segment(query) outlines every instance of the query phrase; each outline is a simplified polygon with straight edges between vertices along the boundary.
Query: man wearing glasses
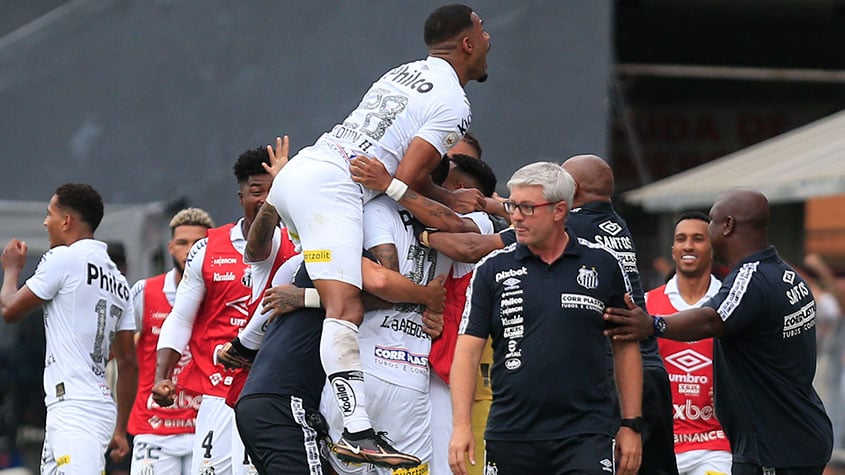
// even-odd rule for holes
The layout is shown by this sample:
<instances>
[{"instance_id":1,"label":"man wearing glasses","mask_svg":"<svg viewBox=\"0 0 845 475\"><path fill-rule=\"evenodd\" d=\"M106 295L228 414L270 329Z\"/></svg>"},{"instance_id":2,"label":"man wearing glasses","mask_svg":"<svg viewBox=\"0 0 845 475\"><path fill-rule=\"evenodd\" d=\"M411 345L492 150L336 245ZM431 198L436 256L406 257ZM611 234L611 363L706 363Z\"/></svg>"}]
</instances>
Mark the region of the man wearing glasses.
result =
<instances>
[{"instance_id":1,"label":"man wearing glasses","mask_svg":"<svg viewBox=\"0 0 845 475\"><path fill-rule=\"evenodd\" d=\"M454 474L465 475L467 454L475 465L471 420L471 411L479 359L487 337L492 336L494 353L492 370L493 396L486 432L486 470L502 475L532 473L578 473L602 475L613 471L615 459L619 474L634 474L640 465L642 368L638 344L613 342L615 376L624 424L619 431L612 385L606 374L602 313L605 307L621 301L630 286L619 262L609 250L578 238L565 227L576 186L571 175L555 163L539 162L522 167L509 180L510 199L504 205L511 217L517 242L482 259L473 274L451 373L451 388L453 403L453 432L448 459Z\"/></svg>"}]
</instances>

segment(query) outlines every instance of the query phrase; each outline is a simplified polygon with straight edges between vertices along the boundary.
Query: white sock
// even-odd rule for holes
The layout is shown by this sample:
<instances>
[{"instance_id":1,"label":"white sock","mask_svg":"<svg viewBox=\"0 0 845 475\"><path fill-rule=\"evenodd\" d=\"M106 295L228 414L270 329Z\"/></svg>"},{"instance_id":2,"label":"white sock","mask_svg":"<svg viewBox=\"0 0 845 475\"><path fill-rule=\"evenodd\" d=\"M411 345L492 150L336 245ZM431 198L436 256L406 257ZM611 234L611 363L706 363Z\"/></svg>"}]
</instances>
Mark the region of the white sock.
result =
<instances>
[{"instance_id":1,"label":"white sock","mask_svg":"<svg viewBox=\"0 0 845 475\"><path fill-rule=\"evenodd\" d=\"M364 389L363 368L360 355L357 337L358 329L353 323L334 318L325 317L323 324L323 329L320 344L320 355L322 364L334 393L343 418L344 426L348 432L353 433L362 431L372 428L366 408L367 404Z\"/></svg>"}]
</instances>

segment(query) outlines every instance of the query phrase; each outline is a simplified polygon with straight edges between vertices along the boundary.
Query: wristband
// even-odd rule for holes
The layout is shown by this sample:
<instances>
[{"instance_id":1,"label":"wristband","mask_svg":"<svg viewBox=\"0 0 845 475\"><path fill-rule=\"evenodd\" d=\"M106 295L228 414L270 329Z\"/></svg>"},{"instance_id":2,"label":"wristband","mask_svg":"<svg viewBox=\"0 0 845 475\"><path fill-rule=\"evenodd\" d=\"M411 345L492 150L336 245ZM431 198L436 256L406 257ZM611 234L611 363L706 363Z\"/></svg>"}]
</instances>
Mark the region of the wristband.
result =
<instances>
[{"instance_id":1,"label":"wristband","mask_svg":"<svg viewBox=\"0 0 845 475\"><path fill-rule=\"evenodd\" d=\"M420 242L424 247L429 248L430 248L429 237L429 232L428 230L424 230L421 235L420 238Z\"/></svg>"},{"instance_id":2,"label":"wristband","mask_svg":"<svg viewBox=\"0 0 845 475\"><path fill-rule=\"evenodd\" d=\"M409 186L397 178L393 178L384 193L397 202L400 201L407 191Z\"/></svg>"},{"instance_id":3,"label":"wristband","mask_svg":"<svg viewBox=\"0 0 845 475\"><path fill-rule=\"evenodd\" d=\"M313 288L306 288L304 294L304 306L307 308L321 308L321 300L319 294L317 290Z\"/></svg>"}]
</instances>

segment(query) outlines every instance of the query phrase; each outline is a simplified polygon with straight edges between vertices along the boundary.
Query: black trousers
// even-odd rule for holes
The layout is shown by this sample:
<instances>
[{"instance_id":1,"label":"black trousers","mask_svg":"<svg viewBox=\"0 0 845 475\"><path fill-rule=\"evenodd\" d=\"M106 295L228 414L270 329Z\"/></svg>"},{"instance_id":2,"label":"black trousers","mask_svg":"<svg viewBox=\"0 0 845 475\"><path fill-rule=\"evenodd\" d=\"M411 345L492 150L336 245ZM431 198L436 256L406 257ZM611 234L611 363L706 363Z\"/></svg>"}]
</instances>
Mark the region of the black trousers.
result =
<instances>
[{"instance_id":1,"label":"black trousers","mask_svg":"<svg viewBox=\"0 0 845 475\"><path fill-rule=\"evenodd\" d=\"M309 475L317 471L328 475L329 464L321 455L321 439L325 436L326 428L325 421L316 409L303 407L301 399L295 396L255 395L239 399L235 410L237 426L248 454L259 473L263 475Z\"/></svg>"}]
</instances>

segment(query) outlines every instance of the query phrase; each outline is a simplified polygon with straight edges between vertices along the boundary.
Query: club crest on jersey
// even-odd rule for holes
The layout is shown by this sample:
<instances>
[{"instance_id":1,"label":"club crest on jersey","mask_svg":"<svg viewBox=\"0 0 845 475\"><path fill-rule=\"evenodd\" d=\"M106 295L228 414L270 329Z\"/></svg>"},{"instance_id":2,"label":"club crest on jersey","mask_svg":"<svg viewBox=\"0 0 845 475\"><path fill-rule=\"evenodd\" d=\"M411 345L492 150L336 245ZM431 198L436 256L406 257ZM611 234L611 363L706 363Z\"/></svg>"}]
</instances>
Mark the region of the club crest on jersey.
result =
<instances>
[{"instance_id":1,"label":"club crest on jersey","mask_svg":"<svg viewBox=\"0 0 845 475\"><path fill-rule=\"evenodd\" d=\"M456 144L457 144L460 139L460 136L455 132L451 132L445 136L443 140L443 144L446 148L450 148Z\"/></svg>"},{"instance_id":2,"label":"club crest on jersey","mask_svg":"<svg viewBox=\"0 0 845 475\"><path fill-rule=\"evenodd\" d=\"M622 231L622 226L612 220L608 220L598 225L599 228L612 236L618 235L617 234Z\"/></svg>"},{"instance_id":3,"label":"club crest on jersey","mask_svg":"<svg viewBox=\"0 0 845 475\"><path fill-rule=\"evenodd\" d=\"M578 273L576 280L578 284L587 289L594 289L598 287L598 276L597 272L594 268L588 269L584 266L582 266Z\"/></svg>"},{"instance_id":4,"label":"club crest on jersey","mask_svg":"<svg viewBox=\"0 0 845 475\"><path fill-rule=\"evenodd\" d=\"M241 282L244 287L252 289L252 268L251 266L247 266L244 271L244 273L241 279Z\"/></svg>"}]
</instances>

